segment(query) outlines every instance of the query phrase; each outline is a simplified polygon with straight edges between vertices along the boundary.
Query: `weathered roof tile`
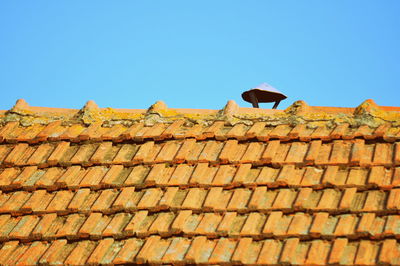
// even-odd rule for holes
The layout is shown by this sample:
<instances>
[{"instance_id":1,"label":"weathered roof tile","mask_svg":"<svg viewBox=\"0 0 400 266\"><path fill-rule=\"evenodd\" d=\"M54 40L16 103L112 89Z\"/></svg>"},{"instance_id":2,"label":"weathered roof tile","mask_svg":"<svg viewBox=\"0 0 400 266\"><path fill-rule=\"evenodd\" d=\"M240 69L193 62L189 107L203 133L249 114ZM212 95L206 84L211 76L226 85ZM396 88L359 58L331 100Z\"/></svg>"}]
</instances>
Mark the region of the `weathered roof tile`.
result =
<instances>
[{"instance_id":1,"label":"weathered roof tile","mask_svg":"<svg viewBox=\"0 0 400 266\"><path fill-rule=\"evenodd\" d=\"M86 262L88 264L98 264L102 263L102 260L105 255L106 255L107 251L111 248L113 243L114 243L114 239L112 238L104 238L106 239L102 239L95 248L89 257Z\"/></svg>"},{"instance_id":2,"label":"weathered roof tile","mask_svg":"<svg viewBox=\"0 0 400 266\"><path fill-rule=\"evenodd\" d=\"M135 264L139 263L170 264L200 263L205 264L356 264L361 265L398 264L399 244L394 240L400 237L398 209L400 180L399 109L379 106L369 100L356 108L307 107L298 112L295 105L284 111L234 107L234 111L172 109L160 104L147 110L112 110L100 108L91 102L81 110L40 109L20 101L12 111L12 117L5 112L0 128L0 264ZM16 119L20 122L7 122Z\"/></svg>"},{"instance_id":3,"label":"weathered roof tile","mask_svg":"<svg viewBox=\"0 0 400 266\"><path fill-rule=\"evenodd\" d=\"M143 240L137 239L132 239L134 238L125 240L122 247L112 262L113 263L118 264L129 263L136 260L134 260L136 256L143 244Z\"/></svg>"}]
</instances>

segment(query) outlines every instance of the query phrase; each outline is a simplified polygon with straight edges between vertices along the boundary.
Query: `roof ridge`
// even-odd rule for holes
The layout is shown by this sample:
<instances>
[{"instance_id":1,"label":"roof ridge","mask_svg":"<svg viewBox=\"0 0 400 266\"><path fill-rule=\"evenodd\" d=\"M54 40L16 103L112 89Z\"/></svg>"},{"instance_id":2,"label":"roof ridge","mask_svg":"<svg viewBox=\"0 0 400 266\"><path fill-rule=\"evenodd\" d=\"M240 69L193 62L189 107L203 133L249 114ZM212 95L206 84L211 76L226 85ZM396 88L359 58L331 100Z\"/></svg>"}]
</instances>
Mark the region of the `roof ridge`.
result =
<instances>
[{"instance_id":1,"label":"roof ridge","mask_svg":"<svg viewBox=\"0 0 400 266\"><path fill-rule=\"evenodd\" d=\"M147 109L134 109L104 108L99 107L94 101L88 101L83 108L79 109L55 108L30 106L24 99L19 99L13 107L9 110L0 112L0 122L19 121L24 125L41 124L46 124L60 120L72 124L81 123L85 124L102 123L107 123L113 121L113 123L121 123L144 122L148 125L153 125L158 122L163 122L170 123L179 119L183 119L192 124L208 124L215 121L223 121L231 125L242 123L249 125L260 121L269 122L273 125L286 124L298 125L296 124L315 123L336 124L347 123L354 125L366 124L375 127L386 123L390 123L395 126L400 126L400 107L381 106L376 104L373 100L366 100L355 108L337 107L309 106L305 101L297 101L284 110L241 107L233 100L228 101L226 105L220 110L204 109L169 108L164 102L158 101Z\"/></svg>"}]
</instances>

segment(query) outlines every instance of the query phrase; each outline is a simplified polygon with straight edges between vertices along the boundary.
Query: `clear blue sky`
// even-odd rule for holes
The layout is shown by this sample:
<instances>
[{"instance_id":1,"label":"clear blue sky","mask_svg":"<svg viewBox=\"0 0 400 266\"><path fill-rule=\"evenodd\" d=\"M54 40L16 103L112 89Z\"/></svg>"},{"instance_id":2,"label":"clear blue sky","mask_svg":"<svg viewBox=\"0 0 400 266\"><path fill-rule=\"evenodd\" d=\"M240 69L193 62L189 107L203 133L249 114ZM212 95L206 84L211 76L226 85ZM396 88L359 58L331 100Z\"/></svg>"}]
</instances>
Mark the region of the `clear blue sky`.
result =
<instances>
[{"instance_id":1,"label":"clear blue sky","mask_svg":"<svg viewBox=\"0 0 400 266\"><path fill-rule=\"evenodd\" d=\"M400 106L400 1L379 0L279 1L232 1L59 1L0 1L0 84L1 94L0 109L9 109L19 97L26 99L30 105L72 108L81 108L88 99L95 100L100 107L131 108L147 108L157 100L164 100L169 107L219 109L223 107L229 99L233 99L241 106L251 106L240 98L241 92L257 85L262 82L267 82L290 97L279 106L283 109L296 100L302 99L311 105L357 107L364 99L373 98L379 105ZM271 104L262 104L263 108L271 108Z\"/></svg>"}]
</instances>

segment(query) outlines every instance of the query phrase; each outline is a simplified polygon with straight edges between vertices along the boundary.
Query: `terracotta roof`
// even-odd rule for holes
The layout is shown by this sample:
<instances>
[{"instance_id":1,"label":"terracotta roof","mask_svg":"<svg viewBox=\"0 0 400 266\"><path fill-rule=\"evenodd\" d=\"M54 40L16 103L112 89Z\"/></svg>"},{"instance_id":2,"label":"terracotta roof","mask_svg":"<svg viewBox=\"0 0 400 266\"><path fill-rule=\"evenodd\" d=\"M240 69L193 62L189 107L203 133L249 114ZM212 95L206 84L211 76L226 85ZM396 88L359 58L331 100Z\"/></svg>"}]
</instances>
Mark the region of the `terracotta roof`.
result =
<instances>
[{"instance_id":1,"label":"terracotta roof","mask_svg":"<svg viewBox=\"0 0 400 266\"><path fill-rule=\"evenodd\" d=\"M0 264L114 264L137 263L258 264L355 264L359 265L400 264L400 107L385 107L368 100L355 108L314 107L300 101L285 110L242 108L231 101L221 110L170 109L161 101L146 110L100 108L93 102L88 102L82 110L32 107L20 99L11 110L0 112Z\"/></svg>"}]
</instances>

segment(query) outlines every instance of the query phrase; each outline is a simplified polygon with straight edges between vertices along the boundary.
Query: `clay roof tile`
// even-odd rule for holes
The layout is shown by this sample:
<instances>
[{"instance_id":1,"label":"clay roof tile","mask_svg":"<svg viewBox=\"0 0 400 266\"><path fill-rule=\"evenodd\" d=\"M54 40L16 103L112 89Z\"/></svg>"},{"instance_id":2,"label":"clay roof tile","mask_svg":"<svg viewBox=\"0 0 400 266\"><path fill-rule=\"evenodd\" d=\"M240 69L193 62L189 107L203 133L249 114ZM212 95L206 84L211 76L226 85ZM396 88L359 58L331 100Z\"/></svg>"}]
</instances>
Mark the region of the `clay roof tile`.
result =
<instances>
[{"instance_id":1,"label":"clay roof tile","mask_svg":"<svg viewBox=\"0 0 400 266\"><path fill-rule=\"evenodd\" d=\"M147 110L102 108L89 101L82 110L34 107L21 100L0 118L0 264L176 264L311 264L315 265L336 264L352 265L399 264L399 244L394 240L400 237L398 208L400 196L400 108L380 106L369 100L354 108L318 107L299 101L285 110L242 108L231 100L222 110L175 109L158 102Z\"/></svg>"}]
</instances>

